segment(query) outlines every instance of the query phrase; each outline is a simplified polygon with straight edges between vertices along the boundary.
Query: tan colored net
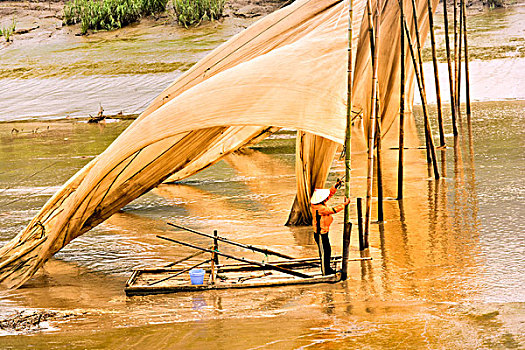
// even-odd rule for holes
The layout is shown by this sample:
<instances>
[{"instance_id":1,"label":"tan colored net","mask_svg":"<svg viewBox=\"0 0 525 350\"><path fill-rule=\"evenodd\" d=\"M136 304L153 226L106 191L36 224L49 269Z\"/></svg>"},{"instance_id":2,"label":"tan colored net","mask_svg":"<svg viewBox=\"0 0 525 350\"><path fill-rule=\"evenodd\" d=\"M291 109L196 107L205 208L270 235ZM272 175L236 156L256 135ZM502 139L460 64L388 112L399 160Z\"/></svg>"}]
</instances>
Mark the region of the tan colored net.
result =
<instances>
[{"instance_id":1,"label":"tan colored net","mask_svg":"<svg viewBox=\"0 0 525 350\"><path fill-rule=\"evenodd\" d=\"M0 250L0 280L12 287L18 287L34 274L45 261L72 240L108 218L125 205L165 181L184 178L218 161L224 156L281 128L298 129L300 136L297 149L298 191L296 202L300 211L305 212L312 187L323 185L337 144L343 144L346 118L346 89L348 1L324 0L299 0L259 21L217 48L174 82L101 154L70 179L47 203L23 231ZM396 118L399 106L399 9L396 1L384 1L382 12L382 42L379 60L379 77L383 110L383 131L386 141L397 138ZM354 124L354 149L364 149L364 131L367 125L371 75L367 22L363 20L366 1L356 0L354 4L353 41L355 61L354 106L356 116L361 115ZM420 27L424 37L428 31L425 0L417 0L420 12ZM409 82L414 70L407 63ZM411 98L413 87L411 82L407 95Z\"/></svg>"}]
</instances>

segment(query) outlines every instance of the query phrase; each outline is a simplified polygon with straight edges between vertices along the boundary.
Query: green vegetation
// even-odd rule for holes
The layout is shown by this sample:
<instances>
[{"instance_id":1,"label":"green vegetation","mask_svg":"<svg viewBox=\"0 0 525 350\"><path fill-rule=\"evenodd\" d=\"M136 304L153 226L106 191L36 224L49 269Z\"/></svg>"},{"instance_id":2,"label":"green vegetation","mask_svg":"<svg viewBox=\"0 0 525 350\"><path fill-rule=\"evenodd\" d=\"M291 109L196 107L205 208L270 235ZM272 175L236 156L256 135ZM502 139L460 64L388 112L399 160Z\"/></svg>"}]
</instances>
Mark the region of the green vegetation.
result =
<instances>
[{"instance_id":1,"label":"green vegetation","mask_svg":"<svg viewBox=\"0 0 525 350\"><path fill-rule=\"evenodd\" d=\"M120 28L129 24L137 21L143 16L152 15L166 11L166 7L168 0L71 0L64 6L63 15L63 21L65 25L80 24L81 34L86 34L88 30L108 30ZM178 23L186 27L197 25L204 20L215 20L222 16L225 0L172 0L173 6Z\"/></svg>"},{"instance_id":2,"label":"green vegetation","mask_svg":"<svg viewBox=\"0 0 525 350\"><path fill-rule=\"evenodd\" d=\"M16 29L16 21L13 17L12 23L10 26L2 28L0 28L0 36L2 36L5 38L6 42L9 42L11 37L14 33Z\"/></svg>"},{"instance_id":3,"label":"green vegetation","mask_svg":"<svg viewBox=\"0 0 525 350\"><path fill-rule=\"evenodd\" d=\"M140 17L166 11L167 0L103 0L99 1L93 0L72 0L67 3L64 8L64 23L68 25L80 23L81 33L84 34L90 29L97 30L103 29L108 30L122 27L139 20Z\"/></svg>"},{"instance_id":4,"label":"green vegetation","mask_svg":"<svg viewBox=\"0 0 525 350\"><path fill-rule=\"evenodd\" d=\"M224 7L225 0L173 0L173 5L178 22L187 28L193 25L197 25L204 20L210 20L212 21L221 17Z\"/></svg>"}]
</instances>

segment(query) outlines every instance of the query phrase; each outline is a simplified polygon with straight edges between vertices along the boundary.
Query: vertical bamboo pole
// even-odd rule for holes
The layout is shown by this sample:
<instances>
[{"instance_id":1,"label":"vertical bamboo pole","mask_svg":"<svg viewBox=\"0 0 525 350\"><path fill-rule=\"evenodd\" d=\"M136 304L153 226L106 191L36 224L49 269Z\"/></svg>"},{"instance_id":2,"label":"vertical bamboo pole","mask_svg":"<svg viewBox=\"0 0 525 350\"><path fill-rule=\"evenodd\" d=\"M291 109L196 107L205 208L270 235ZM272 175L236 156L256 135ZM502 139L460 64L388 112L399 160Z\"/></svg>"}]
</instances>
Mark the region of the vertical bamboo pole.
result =
<instances>
[{"instance_id":1,"label":"vertical bamboo pole","mask_svg":"<svg viewBox=\"0 0 525 350\"><path fill-rule=\"evenodd\" d=\"M357 213L358 223L359 243L359 248L361 251L367 248L368 248L368 240L365 241L363 225L363 221L362 202L362 198L357 198Z\"/></svg>"},{"instance_id":2,"label":"vertical bamboo pole","mask_svg":"<svg viewBox=\"0 0 525 350\"><path fill-rule=\"evenodd\" d=\"M433 15L432 4L432 0L427 0L429 21L430 31L431 45L433 64L435 83L437 105L438 125L439 129L440 143L440 147L445 146L445 140L443 123L442 110L441 98L439 78L438 69L438 64L436 52L436 48L434 28Z\"/></svg>"},{"instance_id":3,"label":"vertical bamboo pole","mask_svg":"<svg viewBox=\"0 0 525 350\"><path fill-rule=\"evenodd\" d=\"M368 152L367 175L367 185L365 209L365 221L364 232L365 240L368 239L371 217L371 208L373 177L373 171L374 145L376 124L377 110L375 109L376 105L377 69L377 43L374 43L373 47L372 62L372 87L370 111L370 120L368 130ZM373 25L370 19L370 14L371 10L370 1L368 0L367 4L369 15L369 32L373 34ZM371 36L371 41L373 41L375 37ZM377 16L377 7L374 16Z\"/></svg>"},{"instance_id":4,"label":"vertical bamboo pole","mask_svg":"<svg viewBox=\"0 0 525 350\"><path fill-rule=\"evenodd\" d=\"M427 157L427 161L432 163L433 170L435 179L439 179L440 176L437 161L437 157L434 144L428 113L426 95L424 82L423 67L421 53L421 49L419 33L417 12L415 0L412 0L413 15L415 27L416 39L416 46L418 51L419 71L417 62L410 36L410 32L405 18L404 21L408 43L413 61L415 71L421 96L424 119L425 134L426 138Z\"/></svg>"},{"instance_id":5,"label":"vertical bamboo pole","mask_svg":"<svg viewBox=\"0 0 525 350\"><path fill-rule=\"evenodd\" d=\"M467 31L467 24L466 8L465 1L462 2L463 14L463 31L464 47L464 51L465 59L464 57L465 74L466 96L466 103L467 123L470 130L471 124L471 118L470 93L469 70L469 58L468 54Z\"/></svg>"},{"instance_id":6,"label":"vertical bamboo pole","mask_svg":"<svg viewBox=\"0 0 525 350\"><path fill-rule=\"evenodd\" d=\"M210 262L210 282L213 286L216 282L216 277L217 273L216 270L216 266L218 263L218 255L216 252L218 248L218 242L217 238L214 238L213 241L211 257ZM217 234L217 230L214 230L214 237L217 237L218 233Z\"/></svg>"},{"instance_id":7,"label":"vertical bamboo pole","mask_svg":"<svg viewBox=\"0 0 525 350\"><path fill-rule=\"evenodd\" d=\"M349 0L348 38L348 52L347 75L347 110L346 119L345 142L345 197L350 198L351 191L350 190L351 168L351 122L352 118L351 114L352 110L352 99L353 79L352 74L353 70L352 47L352 37L353 1ZM344 211L344 225L343 232L345 233L343 241L343 256L348 253L352 225L350 221L350 206L346 205ZM342 270L342 274L345 280L347 276L347 263L343 263ZM346 243L346 233L348 237L348 243Z\"/></svg>"},{"instance_id":8,"label":"vertical bamboo pole","mask_svg":"<svg viewBox=\"0 0 525 350\"><path fill-rule=\"evenodd\" d=\"M373 55L375 43L374 42L374 31L372 19L372 10L370 0L367 0L367 15L368 24L369 39L370 41L371 57L373 61Z\"/></svg>"},{"instance_id":9,"label":"vertical bamboo pole","mask_svg":"<svg viewBox=\"0 0 525 350\"><path fill-rule=\"evenodd\" d=\"M383 223L384 219L384 211L383 200L384 196L383 185L382 159L381 155L382 149L382 139L381 124L382 120L380 99L379 82L377 80L376 96L377 94L376 101L377 118L376 125L376 170L377 186L378 208L378 221Z\"/></svg>"},{"instance_id":10,"label":"vertical bamboo pole","mask_svg":"<svg viewBox=\"0 0 525 350\"><path fill-rule=\"evenodd\" d=\"M349 250L352 224L350 222L349 225L345 225L344 227L343 236L343 242L342 257L341 278L342 280L346 280L348 276L348 262Z\"/></svg>"},{"instance_id":11,"label":"vertical bamboo pole","mask_svg":"<svg viewBox=\"0 0 525 350\"><path fill-rule=\"evenodd\" d=\"M398 167L397 199L399 200L403 198L403 188L404 144L404 123L405 101L405 43L404 20L404 0L399 0L400 12L400 51L401 56L400 63L400 109L399 144Z\"/></svg>"},{"instance_id":12,"label":"vertical bamboo pole","mask_svg":"<svg viewBox=\"0 0 525 350\"><path fill-rule=\"evenodd\" d=\"M376 79L376 103L375 107L376 113L376 130L375 134L376 140L375 144L376 148L376 172L377 186L378 208L378 221L380 222L384 221L383 198L382 164L381 153L382 147L381 142L382 144L381 121L382 123L381 113L380 92L379 79ZM376 49L379 55L380 39L380 29L382 5L381 0L377 0L377 13L375 25L375 39ZM376 66L379 64L376 58Z\"/></svg>"},{"instance_id":13,"label":"vertical bamboo pole","mask_svg":"<svg viewBox=\"0 0 525 350\"><path fill-rule=\"evenodd\" d=\"M455 101L454 82L451 58L449 34L448 28L449 26L448 21L447 6L446 1L443 1L444 20L445 36L445 40L447 60L448 71L449 79L450 101L452 121L453 131L453 136L458 136L458 130L456 120L456 106Z\"/></svg>"},{"instance_id":14,"label":"vertical bamboo pole","mask_svg":"<svg viewBox=\"0 0 525 350\"><path fill-rule=\"evenodd\" d=\"M217 252L218 250L218 238L217 240L218 235L218 231L216 230L214 230L214 237L213 248L215 252ZM219 263L219 255L216 253L214 255L214 260L216 265L220 264Z\"/></svg>"},{"instance_id":15,"label":"vertical bamboo pole","mask_svg":"<svg viewBox=\"0 0 525 350\"><path fill-rule=\"evenodd\" d=\"M460 0L459 17L459 22L458 45L458 66L456 86L456 93L457 105L456 109L458 112L459 119L461 124L461 97L460 99L461 93L461 71L462 49L463 25L462 27L463 19L462 15L463 11L462 6L463 0Z\"/></svg>"}]
</instances>

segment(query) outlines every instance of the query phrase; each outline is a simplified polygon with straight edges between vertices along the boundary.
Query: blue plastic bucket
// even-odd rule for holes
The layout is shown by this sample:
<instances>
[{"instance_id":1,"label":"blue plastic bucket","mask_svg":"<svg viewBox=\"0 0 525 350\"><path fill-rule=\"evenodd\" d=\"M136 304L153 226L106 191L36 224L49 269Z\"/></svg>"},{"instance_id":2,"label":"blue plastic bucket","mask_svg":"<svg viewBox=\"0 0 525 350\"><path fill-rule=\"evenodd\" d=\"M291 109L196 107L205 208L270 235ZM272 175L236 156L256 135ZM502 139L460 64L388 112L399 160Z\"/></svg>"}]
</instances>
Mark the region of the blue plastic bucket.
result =
<instances>
[{"instance_id":1,"label":"blue plastic bucket","mask_svg":"<svg viewBox=\"0 0 525 350\"><path fill-rule=\"evenodd\" d=\"M202 269L193 269L189 271L191 282L192 285L202 285L204 280L205 271Z\"/></svg>"}]
</instances>

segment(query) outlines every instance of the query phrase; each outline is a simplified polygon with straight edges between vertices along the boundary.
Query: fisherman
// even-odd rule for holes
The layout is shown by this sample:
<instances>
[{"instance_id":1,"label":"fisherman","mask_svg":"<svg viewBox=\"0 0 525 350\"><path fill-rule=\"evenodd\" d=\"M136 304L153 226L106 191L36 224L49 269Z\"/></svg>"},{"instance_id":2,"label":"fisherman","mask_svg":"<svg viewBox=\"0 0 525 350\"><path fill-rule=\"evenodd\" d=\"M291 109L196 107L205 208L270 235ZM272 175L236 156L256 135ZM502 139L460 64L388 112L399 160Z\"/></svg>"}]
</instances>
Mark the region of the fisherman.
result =
<instances>
[{"instance_id":1,"label":"fisherman","mask_svg":"<svg viewBox=\"0 0 525 350\"><path fill-rule=\"evenodd\" d=\"M344 209L344 207L350 203L350 199L345 197L344 203L333 207L327 206L327 201L335 194L337 190L342 184L342 180L338 179L335 185L329 189L315 189L311 199L311 210L313 219L314 237L318 246L321 263L321 270L323 275L335 274L335 270L330 266L331 258L331 248L329 240L329 228L333 220L332 215Z\"/></svg>"}]
</instances>

